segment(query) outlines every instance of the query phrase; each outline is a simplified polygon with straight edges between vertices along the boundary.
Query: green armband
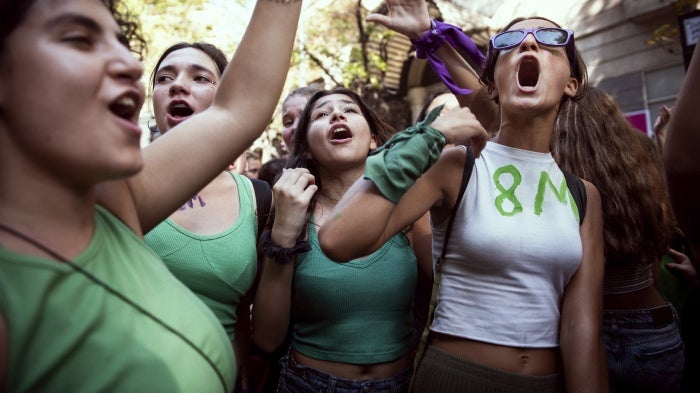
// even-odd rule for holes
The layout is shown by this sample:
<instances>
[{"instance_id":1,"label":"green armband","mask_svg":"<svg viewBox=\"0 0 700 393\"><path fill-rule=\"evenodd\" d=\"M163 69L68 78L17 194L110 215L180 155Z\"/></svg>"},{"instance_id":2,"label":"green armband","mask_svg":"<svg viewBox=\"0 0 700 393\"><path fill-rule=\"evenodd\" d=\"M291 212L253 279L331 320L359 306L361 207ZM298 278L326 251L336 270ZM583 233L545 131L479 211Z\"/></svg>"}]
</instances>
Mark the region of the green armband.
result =
<instances>
[{"instance_id":1,"label":"green armband","mask_svg":"<svg viewBox=\"0 0 700 393\"><path fill-rule=\"evenodd\" d=\"M437 161L443 148L447 142L446 137L439 131L430 126L444 108L442 104L431 111L425 120L393 136L382 146L371 153L366 162L364 178L373 182L384 197L396 204L404 194L427 169Z\"/></svg>"}]
</instances>

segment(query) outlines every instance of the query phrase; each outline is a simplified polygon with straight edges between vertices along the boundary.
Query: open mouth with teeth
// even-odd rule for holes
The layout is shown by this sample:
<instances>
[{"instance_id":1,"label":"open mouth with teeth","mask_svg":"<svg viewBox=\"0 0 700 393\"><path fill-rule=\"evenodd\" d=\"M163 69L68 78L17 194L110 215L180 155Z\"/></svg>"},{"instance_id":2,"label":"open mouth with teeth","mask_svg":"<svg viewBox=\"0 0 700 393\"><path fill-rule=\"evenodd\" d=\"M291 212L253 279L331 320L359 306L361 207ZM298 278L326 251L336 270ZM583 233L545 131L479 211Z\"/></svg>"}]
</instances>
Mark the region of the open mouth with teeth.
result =
<instances>
[{"instance_id":1,"label":"open mouth with teeth","mask_svg":"<svg viewBox=\"0 0 700 393\"><path fill-rule=\"evenodd\" d=\"M181 102L171 105L168 112L172 117L177 119L184 118L191 116L194 112L186 103Z\"/></svg>"},{"instance_id":2,"label":"open mouth with teeth","mask_svg":"<svg viewBox=\"0 0 700 393\"><path fill-rule=\"evenodd\" d=\"M330 140L333 141L341 141L345 140L350 139L352 138L352 134L350 130L348 128L344 127L337 127L331 132L330 136Z\"/></svg>"},{"instance_id":3,"label":"open mouth with teeth","mask_svg":"<svg viewBox=\"0 0 700 393\"><path fill-rule=\"evenodd\" d=\"M525 58L527 59L523 59L519 66L518 71L518 82L521 87L534 87L537 85L539 77L539 65L535 59Z\"/></svg>"},{"instance_id":4,"label":"open mouth with teeth","mask_svg":"<svg viewBox=\"0 0 700 393\"><path fill-rule=\"evenodd\" d=\"M132 121L138 110L137 100L133 97L129 96L122 96L111 104L109 106L109 110L115 115L123 119L127 120Z\"/></svg>"}]
</instances>

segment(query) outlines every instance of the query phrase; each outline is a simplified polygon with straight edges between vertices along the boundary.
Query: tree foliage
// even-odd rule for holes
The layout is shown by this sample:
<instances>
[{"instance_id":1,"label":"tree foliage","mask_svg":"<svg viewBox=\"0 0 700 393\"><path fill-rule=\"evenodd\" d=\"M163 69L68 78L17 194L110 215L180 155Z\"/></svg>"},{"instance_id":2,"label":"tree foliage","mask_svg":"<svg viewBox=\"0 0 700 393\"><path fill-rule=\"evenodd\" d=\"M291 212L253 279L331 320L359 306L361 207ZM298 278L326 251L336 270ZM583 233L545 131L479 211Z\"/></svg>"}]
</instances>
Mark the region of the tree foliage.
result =
<instances>
[{"instance_id":1,"label":"tree foliage","mask_svg":"<svg viewBox=\"0 0 700 393\"><path fill-rule=\"evenodd\" d=\"M365 22L365 18L369 12L363 5L361 0L337 0L332 2L332 6L316 10L312 14L306 15L305 22L302 26L303 32L300 36L298 49L301 53L294 59L299 62L308 61L310 80L322 78L330 85L342 84L347 87L356 88L360 86L371 85L377 87L381 85L381 70L385 69L386 59L371 53L368 49L368 43L381 41L387 33L385 29Z\"/></svg>"},{"instance_id":2,"label":"tree foliage","mask_svg":"<svg viewBox=\"0 0 700 393\"><path fill-rule=\"evenodd\" d=\"M386 68L386 56L375 49L393 33L381 27L364 21L370 11L363 6L362 0L314 0L307 2L301 21L285 92L300 86L321 81L324 87L342 85L353 89L378 107L386 106L382 89L384 72ZM205 41L215 44L229 56L233 54L249 20L255 0L123 0L126 6L139 17L142 32L148 42L148 51L144 61L144 81L148 86L148 79L158 57L169 46L180 41ZM278 131L281 127L281 120L277 116L271 123L270 128L257 143L258 147L278 149L281 144L281 137ZM150 114L150 102L145 109ZM280 154L276 150L272 155Z\"/></svg>"},{"instance_id":3,"label":"tree foliage","mask_svg":"<svg viewBox=\"0 0 700 393\"><path fill-rule=\"evenodd\" d=\"M176 42L185 41L189 42L198 41L206 41L216 45L230 56L236 47L248 20L249 13L242 12L240 16L232 20L228 20L234 12L220 0L122 0L132 13L138 16L142 32L148 43L148 50L144 63L146 73L150 73L157 59L165 49ZM235 4L235 10L244 10L244 0L228 1Z\"/></svg>"},{"instance_id":4,"label":"tree foliage","mask_svg":"<svg viewBox=\"0 0 700 393\"><path fill-rule=\"evenodd\" d=\"M322 79L327 87L342 85L354 90L363 97L368 104L379 112L381 116L398 128L403 128L410 111L407 104L393 93L384 89L384 81L387 63L386 43L396 34L382 26L365 22L366 16L373 11L366 8L361 0L335 0L330 7L319 8L312 13L307 14L301 24L302 28L293 62L294 68L303 71L294 73L296 77L295 87Z\"/></svg>"}]
</instances>

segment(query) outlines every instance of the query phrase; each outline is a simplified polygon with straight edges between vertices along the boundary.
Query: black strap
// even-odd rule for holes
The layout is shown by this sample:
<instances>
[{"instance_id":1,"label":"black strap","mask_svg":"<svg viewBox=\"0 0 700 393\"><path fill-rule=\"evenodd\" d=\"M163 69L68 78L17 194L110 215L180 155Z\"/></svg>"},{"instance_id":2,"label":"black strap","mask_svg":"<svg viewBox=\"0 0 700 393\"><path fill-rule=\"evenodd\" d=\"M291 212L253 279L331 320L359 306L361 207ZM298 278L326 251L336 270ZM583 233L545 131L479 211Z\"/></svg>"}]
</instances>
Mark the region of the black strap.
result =
<instances>
[{"instance_id":1,"label":"black strap","mask_svg":"<svg viewBox=\"0 0 700 393\"><path fill-rule=\"evenodd\" d=\"M585 186L580 178L572 173L567 171L562 170L569 190L575 202L578 209L579 215L579 221L581 225L583 221L585 216L586 211L587 197Z\"/></svg>"},{"instance_id":2,"label":"black strap","mask_svg":"<svg viewBox=\"0 0 700 393\"><path fill-rule=\"evenodd\" d=\"M270 185L266 181L250 178L253 188L256 200L256 204L258 223L258 239L265 228L270 215L272 199L272 193Z\"/></svg>"},{"instance_id":3,"label":"black strap","mask_svg":"<svg viewBox=\"0 0 700 393\"><path fill-rule=\"evenodd\" d=\"M456 214L461 202L472 173L475 160L473 152L470 146L466 147L467 156L465 160L460 189L456 202L450 214L449 220L446 229L441 254L436 264L436 270L440 269L440 265L444 259L448 242Z\"/></svg>"},{"instance_id":4,"label":"black strap","mask_svg":"<svg viewBox=\"0 0 700 393\"><path fill-rule=\"evenodd\" d=\"M467 156L465 159L460 190L454 206L451 211L445 234L441 255L435 264L435 271L429 308L427 322L424 327L414 360L414 373L411 378L409 386L409 392L413 392L415 377L415 372L425 352L431 325L437 301L437 295L441 273L440 268L445 256L447 244L449 239L455 216L459 207L472 173L475 158L471 147L466 147Z\"/></svg>"}]
</instances>

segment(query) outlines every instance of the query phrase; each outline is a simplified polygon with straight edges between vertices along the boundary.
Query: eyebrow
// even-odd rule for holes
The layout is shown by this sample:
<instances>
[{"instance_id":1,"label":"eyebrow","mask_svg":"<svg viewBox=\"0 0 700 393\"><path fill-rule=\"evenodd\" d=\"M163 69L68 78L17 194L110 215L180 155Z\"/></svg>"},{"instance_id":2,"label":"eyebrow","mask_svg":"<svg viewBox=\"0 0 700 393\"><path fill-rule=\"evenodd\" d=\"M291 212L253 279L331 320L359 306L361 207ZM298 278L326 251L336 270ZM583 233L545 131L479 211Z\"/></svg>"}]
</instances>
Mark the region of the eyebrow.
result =
<instances>
[{"instance_id":1,"label":"eyebrow","mask_svg":"<svg viewBox=\"0 0 700 393\"><path fill-rule=\"evenodd\" d=\"M81 25L90 30L97 33L101 33L103 30L99 24L93 19L80 14L70 13L66 13L53 18L46 22L46 26L50 28L54 28L60 25L67 24L77 24Z\"/></svg>"},{"instance_id":2,"label":"eyebrow","mask_svg":"<svg viewBox=\"0 0 700 393\"><path fill-rule=\"evenodd\" d=\"M104 30L98 22L91 18L84 15L73 13L65 13L47 21L46 26L49 29L54 29L62 25L68 25L75 24L83 27L95 34L103 34ZM118 41L127 47L129 47L129 41L125 34L121 30L115 35Z\"/></svg>"},{"instance_id":3,"label":"eyebrow","mask_svg":"<svg viewBox=\"0 0 700 393\"><path fill-rule=\"evenodd\" d=\"M213 75L218 75L218 73L207 68L207 67L197 64L191 64L186 67L187 70L194 71L200 71L209 73ZM175 72L177 68L173 65L166 65L164 66L163 66L157 70L156 74L163 72L161 71L170 72Z\"/></svg>"},{"instance_id":4,"label":"eyebrow","mask_svg":"<svg viewBox=\"0 0 700 393\"><path fill-rule=\"evenodd\" d=\"M357 105L359 106L356 102L349 98L344 98L340 100L340 103L345 104ZM331 105L331 101L329 100L323 102L314 109L319 109L325 106L330 105Z\"/></svg>"}]
</instances>

